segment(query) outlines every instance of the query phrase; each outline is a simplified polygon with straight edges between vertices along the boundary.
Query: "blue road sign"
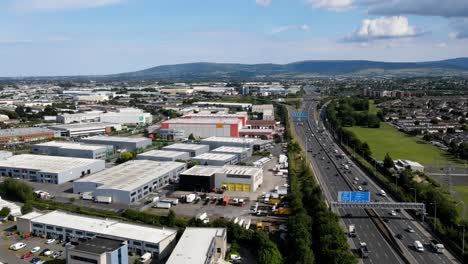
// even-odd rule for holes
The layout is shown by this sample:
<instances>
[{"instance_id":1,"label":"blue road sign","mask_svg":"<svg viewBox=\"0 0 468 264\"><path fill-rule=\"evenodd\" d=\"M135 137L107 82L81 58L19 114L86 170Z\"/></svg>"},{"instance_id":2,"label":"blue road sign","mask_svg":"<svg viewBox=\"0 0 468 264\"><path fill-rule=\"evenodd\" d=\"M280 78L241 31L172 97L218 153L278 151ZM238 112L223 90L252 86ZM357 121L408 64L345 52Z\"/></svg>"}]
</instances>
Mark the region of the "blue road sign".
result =
<instances>
[{"instance_id":1,"label":"blue road sign","mask_svg":"<svg viewBox=\"0 0 468 264\"><path fill-rule=\"evenodd\" d=\"M338 201L341 202L359 202L366 203L370 202L370 192L339 192L338 195Z\"/></svg>"},{"instance_id":2,"label":"blue road sign","mask_svg":"<svg viewBox=\"0 0 468 264\"><path fill-rule=\"evenodd\" d=\"M304 112L294 112L293 115L293 117L298 118L303 118L307 117L307 114Z\"/></svg>"}]
</instances>

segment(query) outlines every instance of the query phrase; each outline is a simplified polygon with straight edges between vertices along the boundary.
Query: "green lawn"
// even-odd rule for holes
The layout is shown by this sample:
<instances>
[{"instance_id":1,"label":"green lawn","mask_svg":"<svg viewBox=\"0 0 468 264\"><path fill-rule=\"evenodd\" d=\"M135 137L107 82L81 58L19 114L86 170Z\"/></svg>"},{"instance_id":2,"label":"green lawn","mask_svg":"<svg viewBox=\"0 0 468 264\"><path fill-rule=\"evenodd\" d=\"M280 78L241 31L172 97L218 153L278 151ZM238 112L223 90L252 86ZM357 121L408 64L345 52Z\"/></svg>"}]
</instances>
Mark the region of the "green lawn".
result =
<instances>
[{"instance_id":1,"label":"green lawn","mask_svg":"<svg viewBox=\"0 0 468 264\"><path fill-rule=\"evenodd\" d=\"M374 102L374 100L369 100L369 108L368 113L371 114L377 114L378 110Z\"/></svg>"},{"instance_id":2,"label":"green lawn","mask_svg":"<svg viewBox=\"0 0 468 264\"><path fill-rule=\"evenodd\" d=\"M452 164L457 162L449 154L426 142L421 139L407 135L401 132L387 124L382 122L380 128L369 128L355 127L345 128L354 132L359 139L363 142L367 142L371 149L373 158L382 161L387 151L393 159L406 159L419 162L424 165L433 165Z\"/></svg>"},{"instance_id":3,"label":"green lawn","mask_svg":"<svg viewBox=\"0 0 468 264\"><path fill-rule=\"evenodd\" d=\"M468 190L468 186L453 186L453 189L461 195L464 202L466 206L468 206ZM459 215L463 215L462 214L463 205L458 205L457 208ZM467 208L465 217L467 217L466 219L468 219L468 207Z\"/></svg>"}]
</instances>

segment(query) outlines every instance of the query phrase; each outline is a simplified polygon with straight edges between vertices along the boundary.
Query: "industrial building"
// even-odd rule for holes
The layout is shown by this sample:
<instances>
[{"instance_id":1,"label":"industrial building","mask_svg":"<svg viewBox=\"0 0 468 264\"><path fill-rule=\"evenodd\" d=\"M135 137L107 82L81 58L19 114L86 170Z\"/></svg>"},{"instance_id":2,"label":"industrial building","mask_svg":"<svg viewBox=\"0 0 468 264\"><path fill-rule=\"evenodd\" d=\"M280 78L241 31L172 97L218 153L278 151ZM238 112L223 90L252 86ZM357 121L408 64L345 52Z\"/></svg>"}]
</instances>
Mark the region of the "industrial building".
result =
<instances>
[{"instance_id":1,"label":"industrial building","mask_svg":"<svg viewBox=\"0 0 468 264\"><path fill-rule=\"evenodd\" d=\"M157 190L178 179L180 173L186 170L186 164L178 162L160 162L148 160L132 160L108 169L85 178L74 181L73 186L73 192L82 194L85 193L91 193L93 197L106 197L109 202L124 204L128 204L136 202L142 199L153 191Z\"/></svg>"},{"instance_id":2,"label":"industrial building","mask_svg":"<svg viewBox=\"0 0 468 264\"><path fill-rule=\"evenodd\" d=\"M271 104L267 104L263 105L253 105L252 108L252 112L255 113L261 113L262 118L260 119L267 121L274 121L274 106Z\"/></svg>"},{"instance_id":3,"label":"industrial building","mask_svg":"<svg viewBox=\"0 0 468 264\"><path fill-rule=\"evenodd\" d=\"M128 241L128 250L139 255L149 252L153 254L153 258L158 259L163 259L167 257L175 246L177 230L168 228L158 228L131 223L122 222L115 219L86 216L58 211L51 211L53 212L43 213L33 212L17 218L17 227L20 232L25 233L31 233L36 236L44 236L60 240L75 241L79 239L92 238L96 236L101 236L115 239Z\"/></svg>"},{"instance_id":4,"label":"industrial building","mask_svg":"<svg viewBox=\"0 0 468 264\"><path fill-rule=\"evenodd\" d=\"M213 264L222 262L225 258L227 247L227 228L197 228L187 227L178 242L172 253L166 263L167 264Z\"/></svg>"},{"instance_id":5,"label":"industrial building","mask_svg":"<svg viewBox=\"0 0 468 264\"><path fill-rule=\"evenodd\" d=\"M127 137L105 136L94 136L90 137L81 139L82 142L90 144L112 145L115 149L122 150L132 151L138 148L140 149L144 149L152 144L152 140L148 138L142 137Z\"/></svg>"},{"instance_id":6,"label":"industrial building","mask_svg":"<svg viewBox=\"0 0 468 264\"><path fill-rule=\"evenodd\" d=\"M202 191L204 192L222 188L230 191L249 192L254 192L263 183L263 169L249 166L239 166L227 165L225 166L195 166L187 170L180 174L180 178L179 185L180 189L188 191Z\"/></svg>"},{"instance_id":7,"label":"industrial building","mask_svg":"<svg viewBox=\"0 0 468 264\"><path fill-rule=\"evenodd\" d=\"M161 148L164 150L175 151L184 152L188 152L190 155L190 157L194 157L200 155L209 151L209 146L205 145L197 144L191 144L177 143Z\"/></svg>"},{"instance_id":8,"label":"industrial building","mask_svg":"<svg viewBox=\"0 0 468 264\"><path fill-rule=\"evenodd\" d=\"M97 123L76 123L70 124L49 126L49 130L50 129L57 132L60 137L77 137L98 135L107 134L114 130L114 131L118 131L122 130L121 124L111 123L95 122Z\"/></svg>"},{"instance_id":9,"label":"industrial building","mask_svg":"<svg viewBox=\"0 0 468 264\"><path fill-rule=\"evenodd\" d=\"M186 161L191 159L190 154L189 152L174 151L164 150L154 150L146 152L137 155L136 159L143 160L164 161L173 161L182 160Z\"/></svg>"},{"instance_id":10,"label":"industrial building","mask_svg":"<svg viewBox=\"0 0 468 264\"><path fill-rule=\"evenodd\" d=\"M128 245L126 240L123 240L97 236L88 240L81 242L77 245L70 244L66 244L65 249L66 264L80 264L84 263L109 264L128 263Z\"/></svg>"},{"instance_id":11,"label":"industrial building","mask_svg":"<svg viewBox=\"0 0 468 264\"><path fill-rule=\"evenodd\" d=\"M229 154L233 154L236 155L237 159L237 163L244 162L242 161L248 160L246 159L252 155L252 154L251 150L247 148L241 147L221 146L221 147L211 150L211 153Z\"/></svg>"},{"instance_id":12,"label":"industrial building","mask_svg":"<svg viewBox=\"0 0 468 264\"><path fill-rule=\"evenodd\" d=\"M240 137L259 138L264 136L265 137L268 139L273 139L274 131L275 130L269 129L260 129L242 128L244 129L240 129L239 133Z\"/></svg>"},{"instance_id":13,"label":"industrial building","mask_svg":"<svg viewBox=\"0 0 468 264\"><path fill-rule=\"evenodd\" d=\"M32 145L32 154L55 156L73 157L93 159L102 159L104 160L113 157L113 146L107 145L97 145L77 143L72 142L56 141L52 141L43 143Z\"/></svg>"},{"instance_id":14,"label":"industrial building","mask_svg":"<svg viewBox=\"0 0 468 264\"><path fill-rule=\"evenodd\" d=\"M143 110L134 108L122 108L112 112L92 111L82 113L70 114L63 114L57 116L57 122L59 123L68 124L76 122L80 123L85 122L103 122L114 123L122 125L127 124L132 124L136 125L143 124L150 124L152 121L152 114L143 112Z\"/></svg>"},{"instance_id":15,"label":"industrial building","mask_svg":"<svg viewBox=\"0 0 468 264\"><path fill-rule=\"evenodd\" d=\"M260 150L264 149L265 145L269 145L271 141L262 140L254 138L242 138L222 137L208 137L210 138L202 139L200 144L209 145L210 149L215 149L224 146L242 147L251 149L253 151Z\"/></svg>"},{"instance_id":16,"label":"industrial building","mask_svg":"<svg viewBox=\"0 0 468 264\"><path fill-rule=\"evenodd\" d=\"M102 160L98 160L78 158L51 156L26 154L11 156L13 157L0 161L0 174L3 176L25 179L37 182L59 184L80 178L90 174L98 172L105 169L105 162Z\"/></svg>"},{"instance_id":17,"label":"industrial building","mask_svg":"<svg viewBox=\"0 0 468 264\"><path fill-rule=\"evenodd\" d=\"M193 105L203 107L210 106L221 107L225 107L231 109L240 109L245 110L250 109L252 108L252 104L243 103L239 103L219 102L195 102L191 104Z\"/></svg>"},{"instance_id":18,"label":"industrial building","mask_svg":"<svg viewBox=\"0 0 468 264\"><path fill-rule=\"evenodd\" d=\"M204 153L200 155L193 157L192 160L197 162L201 165L207 165L220 166L232 164L237 164L238 162L238 158L236 155L232 154L213 153L209 152L210 153Z\"/></svg>"},{"instance_id":19,"label":"industrial building","mask_svg":"<svg viewBox=\"0 0 468 264\"><path fill-rule=\"evenodd\" d=\"M44 128L32 127L27 128L2 129L0 129L0 143L16 143L36 141L54 138L56 134L52 130Z\"/></svg>"},{"instance_id":20,"label":"industrial building","mask_svg":"<svg viewBox=\"0 0 468 264\"><path fill-rule=\"evenodd\" d=\"M233 119L233 118L241 120L241 126L245 126L248 119L248 117L247 112L238 112L233 114L225 113L193 113L184 115L182 118L189 119Z\"/></svg>"},{"instance_id":21,"label":"industrial building","mask_svg":"<svg viewBox=\"0 0 468 264\"><path fill-rule=\"evenodd\" d=\"M424 166L417 162L412 161L408 160L398 159L400 160L394 160L395 168L399 171L406 170L404 169L409 168L414 171L424 172Z\"/></svg>"},{"instance_id":22,"label":"industrial building","mask_svg":"<svg viewBox=\"0 0 468 264\"><path fill-rule=\"evenodd\" d=\"M190 118L178 118L165 121L161 124L161 129L174 129L184 131L185 138L192 134L197 138L205 138L213 136L228 137L239 137L239 131L242 127L242 120L235 118L214 118L210 119Z\"/></svg>"}]
</instances>

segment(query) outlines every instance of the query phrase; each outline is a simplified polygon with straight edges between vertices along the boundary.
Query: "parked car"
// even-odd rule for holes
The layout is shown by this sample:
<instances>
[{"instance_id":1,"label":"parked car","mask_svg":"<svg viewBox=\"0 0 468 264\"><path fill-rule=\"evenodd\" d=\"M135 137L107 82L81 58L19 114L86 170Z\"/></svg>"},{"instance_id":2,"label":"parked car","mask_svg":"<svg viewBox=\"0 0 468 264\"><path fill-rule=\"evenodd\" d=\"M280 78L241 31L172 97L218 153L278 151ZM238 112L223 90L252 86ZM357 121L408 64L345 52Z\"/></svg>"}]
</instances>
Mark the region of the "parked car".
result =
<instances>
[{"instance_id":1,"label":"parked car","mask_svg":"<svg viewBox=\"0 0 468 264\"><path fill-rule=\"evenodd\" d=\"M35 247L30 250L30 253L34 253L32 254L39 252L40 251L40 247L38 246Z\"/></svg>"},{"instance_id":2,"label":"parked car","mask_svg":"<svg viewBox=\"0 0 468 264\"><path fill-rule=\"evenodd\" d=\"M25 247L26 247L26 244L22 242L18 242L16 243L11 245L10 248L11 250L15 250L16 251Z\"/></svg>"},{"instance_id":3,"label":"parked car","mask_svg":"<svg viewBox=\"0 0 468 264\"><path fill-rule=\"evenodd\" d=\"M41 259L36 257L34 258L32 258L30 262L34 264L38 264L36 263L42 260Z\"/></svg>"},{"instance_id":4,"label":"parked car","mask_svg":"<svg viewBox=\"0 0 468 264\"><path fill-rule=\"evenodd\" d=\"M28 259L34 256L33 255L32 253L25 253L27 254L23 254L21 257L21 259Z\"/></svg>"},{"instance_id":5,"label":"parked car","mask_svg":"<svg viewBox=\"0 0 468 264\"><path fill-rule=\"evenodd\" d=\"M52 239L48 239L45 243L46 244L51 244L55 242L55 239L51 238Z\"/></svg>"},{"instance_id":6,"label":"parked car","mask_svg":"<svg viewBox=\"0 0 468 264\"><path fill-rule=\"evenodd\" d=\"M51 256L53 253L53 251L49 249L44 249L41 254L41 255L46 256Z\"/></svg>"},{"instance_id":7,"label":"parked car","mask_svg":"<svg viewBox=\"0 0 468 264\"><path fill-rule=\"evenodd\" d=\"M61 252L59 251L55 252L50 256L55 259L56 258L60 257L61 256Z\"/></svg>"}]
</instances>

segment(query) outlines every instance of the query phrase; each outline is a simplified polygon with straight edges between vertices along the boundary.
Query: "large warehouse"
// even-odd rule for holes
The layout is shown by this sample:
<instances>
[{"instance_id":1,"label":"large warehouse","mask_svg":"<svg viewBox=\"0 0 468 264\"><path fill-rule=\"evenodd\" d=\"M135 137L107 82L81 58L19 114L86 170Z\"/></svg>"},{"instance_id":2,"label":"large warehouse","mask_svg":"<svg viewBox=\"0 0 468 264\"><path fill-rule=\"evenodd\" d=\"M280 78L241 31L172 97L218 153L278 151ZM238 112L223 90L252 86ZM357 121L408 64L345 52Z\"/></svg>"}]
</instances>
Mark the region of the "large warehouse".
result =
<instances>
[{"instance_id":1,"label":"large warehouse","mask_svg":"<svg viewBox=\"0 0 468 264\"><path fill-rule=\"evenodd\" d=\"M137 224L122 222L112 219L86 216L58 211L53 211L48 213L43 213L33 212L17 218L17 226L19 231L23 233L31 233L37 236L45 236L49 238L54 238L58 240L70 240L74 241L85 238L91 238L97 235L117 239L128 240L128 247L129 251L141 255L147 252L152 253L154 259L164 259L170 254L175 245L177 230L168 228L158 228Z\"/></svg>"},{"instance_id":2,"label":"large warehouse","mask_svg":"<svg viewBox=\"0 0 468 264\"><path fill-rule=\"evenodd\" d=\"M208 137L210 138L203 139L201 140L201 144L209 145L211 150L214 149L224 146L240 147L249 148L251 151L263 149L264 145L268 144L272 141L267 141L254 138L243 138L221 137Z\"/></svg>"},{"instance_id":3,"label":"large warehouse","mask_svg":"<svg viewBox=\"0 0 468 264\"><path fill-rule=\"evenodd\" d=\"M227 228L205 228L187 227L178 242L166 263L167 264L201 264L222 263L225 257L227 248Z\"/></svg>"},{"instance_id":4,"label":"large warehouse","mask_svg":"<svg viewBox=\"0 0 468 264\"><path fill-rule=\"evenodd\" d=\"M237 163L243 162L244 161L249 157L253 154L252 153L250 150L250 149L242 147L236 147L224 146L211 150L211 153L231 154L232 154L236 155L238 160Z\"/></svg>"},{"instance_id":5,"label":"large warehouse","mask_svg":"<svg viewBox=\"0 0 468 264\"><path fill-rule=\"evenodd\" d=\"M133 160L108 169L99 173L78 180L73 183L73 193L80 193L91 192L94 197L110 197L110 201L114 203L124 204L128 204L139 201L145 197L151 192L163 187L170 182L178 179L180 173L186 170L186 164L178 162L160 162L148 160Z\"/></svg>"},{"instance_id":6,"label":"large warehouse","mask_svg":"<svg viewBox=\"0 0 468 264\"><path fill-rule=\"evenodd\" d=\"M95 123L73 123L69 124L59 125L50 126L49 129L57 132L60 137L77 137L97 135L107 134L113 130L120 131L122 128L120 124L110 123L97 122Z\"/></svg>"},{"instance_id":7,"label":"large warehouse","mask_svg":"<svg viewBox=\"0 0 468 264\"><path fill-rule=\"evenodd\" d=\"M190 119L231 119L235 118L241 120L241 126L245 126L248 119L248 115L247 112L238 112L233 114L223 113L194 113L185 115L181 118Z\"/></svg>"},{"instance_id":8,"label":"large warehouse","mask_svg":"<svg viewBox=\"0 0 468 264\"><path fill-rule=\"evenodd\" d=\"M177 143L175 144L169 145L165 147L163 147L163 150L174 151L184 152L188 152L190 155L190 157L194 157L200 155L209 151L209 146L205 145L195 144L191 144Z\"/></svg>"},{"instance_id":9,"label":"large warehouse","mask_svg":"<svg viewBox=\"0 0 468 264\"><path fill-rule=\"evenodd\" d=\"M90 144L111 145L116 149L125 150L131 151L138 148L143 149L151 145L152 144L152 140L148 138L142 137L126 137L104 136L95 136L81 139L82 142Z\"/></svg>"},{"instance_id":10,"label":"large warehouse","mask_svg":"<svg viewBox=\"0 0 468 264\"><path fill-rule=\"evenodd\" d=\"M2 176L7 176L17 178L26 179L37 182L59 184L80 178L90 174L98 172L105 169L105 162L102 160L89 159L65 157L39 155L23 154L13 156L5 160L0 160L0 172Z\"/></svg>"},{"instance_id":11,"label":"large warehouse","mask_svg":"<svg viewBox=\"0 0 468 264\"><path fill-rule=\"evenodd\" d=\"M239 137L239 131L242 127L242 120L235 118L225 118L201 119L193 118L195 119L185 118L180 118L176 119L171 119L166 121L162 123L161 128L164 129L172 129L183 130L186 138L191 134L197 138L205 138L213 136L228 137Z\"/></svg>"},{"instance_id":12,"label":"large warehouse","mask_svg":"<svg viewBox=\"0 0 468 264\"><path fill-rule=\"evenodd\" d=\"M181 160L185 161L190 160L190 153L188 152L177 151L161 150L154 150L146 152L139 154L135 157L139 160L144 160L163 161L174 161Z\"/></svg>"},{"instance_id":13,"label":"large warehouse","mask_svg":"<svg viewBox=\"0 0 468 264\"><path fill-rule=\"evenodd\" d=\"M28 142L41 140L53 138L55 135L54 131L45 128L32 127L28 128L2 129L0 131L0 143L9 143Z\"/></svg>"},{"instance_id":14,"label":"large warehouse","mask_svg":"<svg viewBox=\"0 0 468 264\"><path fill-rule=\"evenodd\" d=\"M73 157L93 159L106 159L112 157L113 153L113 146L107 145L97 145L77 143L71 142L53 141L32 145L32 154L55 156Z\"/></svg>"},{"instance_id":15,"label":"large warehouse","mask_svg":"<svg viewBox=\"0 0 468 264\"><path fill-rule=\"evenodd\" d=\"M225 166L195 166L187 170L180 174L180 181L179 183L180 189L187 191L204 191L202 192L210 191L216 188L224 188L229 191L250 192L256 191L263 181L263 169L249 166L239 166L227 165Z\"/></svg>"},{"instance_id":16,"label":"large warehouse","mask_svg":"<svg viewBox=\"0 0 468 264\"><path fill-rule=\"evenodd\" d=\"M192 158L192 160L197 162L201 165L207 165L220 166L232 164L237 164L238 162L238 158L236 155L232 154L213 153L209 152L211 153L205 153Z\"/></svg>"}]
</instances>

